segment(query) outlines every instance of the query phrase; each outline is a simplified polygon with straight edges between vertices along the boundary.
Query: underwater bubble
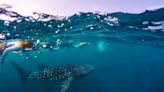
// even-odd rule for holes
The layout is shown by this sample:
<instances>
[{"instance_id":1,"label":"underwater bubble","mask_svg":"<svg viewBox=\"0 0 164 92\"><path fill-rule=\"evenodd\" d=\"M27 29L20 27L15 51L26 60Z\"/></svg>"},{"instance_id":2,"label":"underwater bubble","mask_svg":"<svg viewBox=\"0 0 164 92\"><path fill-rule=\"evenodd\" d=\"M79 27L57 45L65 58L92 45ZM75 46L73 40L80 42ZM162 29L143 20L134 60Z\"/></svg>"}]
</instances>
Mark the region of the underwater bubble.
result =
<instances>
[{"instance_id":1,"label":"underwater bubble","mask_svg":"<svg viewBox=\"0 0 164 92\"><path fill-rule=\"evenodd\" d=\"M70 18L69 20L68 18L68 22L71 22Z\"/></svg>"},{"instance_id":2,"label":"underwater bubble","mask_svg":"<svg viewBox=\"0 0 164 92\"><path fill-rule=\"evenodd\" d=\"M29 59L30 58L26 56L25 59Z\"/></svg>"},{"instance_id":3,"label":"underwater bubble","mask_svg":"<svg viewBox=\"0 0 164 92\"><path fill-rule=\"evenodd\" d=\"M62 40L58 39L57 38L56 45L61 45L61 41Z\"/></svg>"},{"instance_id":4,"label":"underwater bubble","mask_svg":"<svg viewBox=\"0 0 164 92\"><path fill-rule=\"evenodd\" d=\"M64 31L67 31L69 29L64 29Z\"/></svg>"},{"instance_id":5,"label":"underwater bubble","mask_svg":"<svg viewBox=\"0 0 164 92\"><path fill-rule=\"evenodd\" d=\"M40 42L39 38L38 40L37 38L36 44L39 44Z\"/></svg>"},{"instance_id":6,"label":"underwater bubble","mask_svg":"<svg viewBox=\"0 0 164 92\"><path fill-rule=\"evenodd\" d=\"M30 38L30 36L27 36L27 38Z\"/></svg>"},{"instance_id":7,"label":"underwater bubble","mask_svg":"<svg viewBox=\"0 0 164 92\"><path fill-rule=\"evenodd\" d=\"M8 33L5 35L9 36L12 34Z\"/></svg>"},{"instance_id":8,"label":"underwater bubble","mask_svg":"<svg viewBox=\"0 0 164 92\"><path fill-rule=\"evenodd\" d=\"M37 56L34 56L34 58L37 58Z\"/></svg>"},{"instance_id":9,"label":"underwater bubble","mask_svg":"<svg viewBox=\"0 0 164 92\"><path fill-rule=\"evenodd\" d=\"M52 28L52 25L48 25L48 27Z\"/></svg>"},{"instance_id":10,"label":"underwater bubble","mask_svg":"<svg viewBox=\"0 0 164 92\"><path fill-rule=\"evenodd\" d=\"M16 28L18 27L14 26L14 30L16 30Z\"/></svg>"},{"instance_id":11,"label":"underwater bubble","mask_svg":"<svg viewBox=\"0 0 164 92\"><path fill-rule=\"evenodd\" d=\"M37 37L39 34L40 33L36 33Z\"/></svg>"},{"instance_id":12,"label":"underwater bubble","mask_svg":"<svg viewBox=\"0 0 164 92\"><path fill-rule=\"evenodd\" d=\"M72 29L72 26L69 28Z\"/></svg>"},{"instance_id":13,"label":"underwater bubble","mask_svg":"<svg viewBox=\"0 0 164 92\"><path fill-rule=\"evenodd\" d=\"M5 21L4 24L5 26L9 26L10 24L10 22L9 21Z\"/></svg>"},{"instance_id":14,"label":"underwater bubble","mask_svg":"<svg viewBox=\"0 0 164 92\"><path fill-rule=\"evenodd\" d=\"M60 31L61 30L58 30L54 33L58 34Z\"/></svg>"}]
</instances>

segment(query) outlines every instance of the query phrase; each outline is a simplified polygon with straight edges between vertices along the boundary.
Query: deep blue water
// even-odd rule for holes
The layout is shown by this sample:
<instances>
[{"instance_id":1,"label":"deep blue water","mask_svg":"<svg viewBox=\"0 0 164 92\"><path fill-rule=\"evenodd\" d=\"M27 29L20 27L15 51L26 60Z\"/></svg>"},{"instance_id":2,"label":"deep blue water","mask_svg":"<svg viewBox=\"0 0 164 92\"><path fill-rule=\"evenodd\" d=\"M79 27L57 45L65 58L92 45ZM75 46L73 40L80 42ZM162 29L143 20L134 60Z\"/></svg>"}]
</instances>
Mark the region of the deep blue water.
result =
<instances>
[{"instance_id":1,"label":"deep blue water","mask_svg":"<svg viewBox=\"0 0 164 92\"><path fill-rule=\"evenodd\" d=\"M164 9L160 9L153 11L147 11L143 13L139 14L111 13L113 14L86 13L82 13L76 14L65 19L59 20L55 19L46 21L34 19L26 20L30 18L19 15L15 16L16 20L10 21L8 25L4 24L6 20L1 19L2 20L1 27L1 34L6 36L0 40L6 42L18 39L30 40L36 43L39 39L41 44L40 48L34 51L25 52L21 54L17 54L11 53L7 56L4 65L0 67L0 92L60 92L62 82L48 81L28 80L26 84L22 84L20 77L13 67L10 62L11 61L15 62L23 67L27 70L36 70L38 64L44 64L48 66L55 66L69 64L90 64L95 66L95 71L87 76L79 79L75 79L71 85L67 92L164 92L164 21L164 17L162 16ZM53 48L60 47L59 49L45 49L41 46L48 43L53 44ZM89 43L89 45L77 47L81 42ZM1 9L0 14L4 14L6 13L1 11L6 9ZM58 41L62 43L59 46L57 43ZM6 12L10 12L15 13L15 12L6 10Z\"/></svg>"}]
</instances>

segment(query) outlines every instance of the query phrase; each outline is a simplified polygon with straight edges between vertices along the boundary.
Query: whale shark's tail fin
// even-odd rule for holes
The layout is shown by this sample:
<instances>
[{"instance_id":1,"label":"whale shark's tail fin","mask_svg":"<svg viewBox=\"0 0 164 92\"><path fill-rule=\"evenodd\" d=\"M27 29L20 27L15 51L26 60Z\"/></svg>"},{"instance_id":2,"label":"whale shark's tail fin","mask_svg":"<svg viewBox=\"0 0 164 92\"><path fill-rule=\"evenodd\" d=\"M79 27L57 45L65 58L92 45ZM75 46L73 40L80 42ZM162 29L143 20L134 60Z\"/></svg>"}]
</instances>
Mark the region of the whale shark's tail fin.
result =
<instances>
[{"instance_id":1,"label":"whale shark's tail fin","mask_svg":"<svg viewBox=\"0 0 164 92\"><path fill-rule=\"evenodd\" d=\"M21 67L15 63L13 62L11 62L13 66L16 70L20 76L22 83L24 83L25 84L28 77L30 73L27 72Z\"/></svg>"}]
</instances>

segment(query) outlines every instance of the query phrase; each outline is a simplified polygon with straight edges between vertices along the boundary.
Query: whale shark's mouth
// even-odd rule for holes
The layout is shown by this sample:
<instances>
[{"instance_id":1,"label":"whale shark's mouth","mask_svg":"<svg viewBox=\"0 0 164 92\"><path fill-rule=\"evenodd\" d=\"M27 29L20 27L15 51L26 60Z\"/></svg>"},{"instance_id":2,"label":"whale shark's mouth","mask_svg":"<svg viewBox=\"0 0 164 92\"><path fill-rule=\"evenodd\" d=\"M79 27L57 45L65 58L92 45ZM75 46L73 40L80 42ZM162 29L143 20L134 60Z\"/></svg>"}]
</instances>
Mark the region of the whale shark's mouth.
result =
<instances>
[{"instance_id":1,"label":"whale shark's mouth","mask_svg":"<svg viewBox=\"0 0 164 92\"><path fill-rule=\"evenodd\" d=\"M95 69L95 67L94 66L89 64L85 64L84 66L85 66L88 72L88 73L94 71Z\"/></svg>"}]
</instances>

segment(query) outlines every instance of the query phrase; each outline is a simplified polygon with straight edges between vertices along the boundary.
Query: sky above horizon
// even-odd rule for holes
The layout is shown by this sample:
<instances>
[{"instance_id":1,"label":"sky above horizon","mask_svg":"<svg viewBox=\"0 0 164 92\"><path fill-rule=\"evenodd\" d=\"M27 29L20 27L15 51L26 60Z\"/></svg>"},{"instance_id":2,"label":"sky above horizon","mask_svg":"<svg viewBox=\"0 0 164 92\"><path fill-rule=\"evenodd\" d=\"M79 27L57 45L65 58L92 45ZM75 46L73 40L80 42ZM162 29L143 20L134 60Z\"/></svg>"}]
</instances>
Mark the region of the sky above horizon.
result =
<instances>
[{"instance_id":1,"label":"sky above horizon","mask_svg":"<svg viewBox=\"0 0 164 92\"><path fill-rule=\"evenodd\" d=\"M30 15L35 11L56 15L69 16L75 14L73 13L82 12L90 12L94 11L109 12L121 12L136 13L140 13L146 10L147 9L154 9L164 7L164 0L57 0L59 1L55 0L0 0L0 4L7 4L12 6L14 8L10 9L13 10L23 15Z\"/></svg>"}]
</instances>

